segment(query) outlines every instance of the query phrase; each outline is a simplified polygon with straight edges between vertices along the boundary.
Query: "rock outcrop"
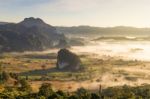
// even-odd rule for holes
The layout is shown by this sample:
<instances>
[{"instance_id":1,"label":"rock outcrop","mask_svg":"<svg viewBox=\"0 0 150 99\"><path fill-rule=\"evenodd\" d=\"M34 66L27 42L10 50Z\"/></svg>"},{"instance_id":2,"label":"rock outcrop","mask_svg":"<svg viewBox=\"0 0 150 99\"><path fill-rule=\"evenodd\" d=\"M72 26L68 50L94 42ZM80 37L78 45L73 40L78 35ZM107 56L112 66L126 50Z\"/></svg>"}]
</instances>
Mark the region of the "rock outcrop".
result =
<instances>
[{"instance_id":1,"label":"rock outcrop","mask_svg":"<svg viewBox=\"0 0 150 99\"><path fill-rule=\"evenodd\" d=\"M67 70L74 71L81 70L82 66L81 68L81 61L79 57L75 54L66 49L61 49L58 53L57 60L57 64L56 64L58 69L61 70Z\"/></svg>"}]
</instances>

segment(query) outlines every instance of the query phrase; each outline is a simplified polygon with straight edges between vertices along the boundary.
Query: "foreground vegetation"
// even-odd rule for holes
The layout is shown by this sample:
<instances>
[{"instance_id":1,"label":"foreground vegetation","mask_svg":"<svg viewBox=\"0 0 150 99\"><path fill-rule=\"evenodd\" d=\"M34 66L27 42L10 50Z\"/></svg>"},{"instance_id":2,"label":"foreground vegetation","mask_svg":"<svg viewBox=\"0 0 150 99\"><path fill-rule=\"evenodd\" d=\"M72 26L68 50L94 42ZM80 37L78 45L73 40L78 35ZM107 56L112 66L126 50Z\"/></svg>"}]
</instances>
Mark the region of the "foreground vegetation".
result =
<instances>
[{"instance_id":1,"label":"foreground vegetation","mask_svg":"<svg viewBox=\"0 0 150 99\"><path fill-rule=\"evenodd\" d=\"M127 86L127 85L115 87L108 87L113 85L113 83L117 83L126 81L134 83L140 79L141 80L148 79L149 81L149 76L145 76L147 72L143 71L149 69L149 62L144 62L136 60L127 60L119 59L108 56L104 56L103 59L94 58L89 55L80 55L82 62L83 62L84 70L79 72L61 71L57 70L55 65L56 61L56 53L42 54L37 54L4 54L0 56L0 83L0 99L150 99L150 85L144 85L136 87ZM81 83L85 81L88 81L88 84L91 84L93 82L97 82L97 84L100 88L95 89L84 87L75 85L75 83ZM102 82L101 76L105 76L105 79L108 78L107 82L109 82L106 87L108 88L103 89L99 86ZM62 82L68 82L68 83L65 83L65 88L63 88ZM135 71L133 69L139 70L140 68L141 72ZM74 81L74 83L70 83L68 81ZM34 87L39 90L35 91ZM110 77L111 74L114 77ZM55 83L56 80L59 83ZM56 88L56 86L59 87L60 88Z\"/></svg>"},{"instance_id":2,"label":"foreground vegetation","mask_svg":"<svg viewBox=\"0 0 150 99\"><path fill-rule=\"evenodd\" d=\"M87 90L83 88L79 88L77 91L69 93L64 91L58 90L57 91L52 88L51 84L47 83L43 83L41 87L39 88L39 92L35 93L32 92L32 90L27 81L23 80L22 79L21 86L19 87L4 87L2 84L0 87L0 91L3 87L3 91L0 92L0 99L150 99L150 85L146 85L135 87L131 87L126 85L119 87L110 87L106 89L101 89L101 86L97 92L97 90L95 91Z\"/></svg>"}]
</instances>

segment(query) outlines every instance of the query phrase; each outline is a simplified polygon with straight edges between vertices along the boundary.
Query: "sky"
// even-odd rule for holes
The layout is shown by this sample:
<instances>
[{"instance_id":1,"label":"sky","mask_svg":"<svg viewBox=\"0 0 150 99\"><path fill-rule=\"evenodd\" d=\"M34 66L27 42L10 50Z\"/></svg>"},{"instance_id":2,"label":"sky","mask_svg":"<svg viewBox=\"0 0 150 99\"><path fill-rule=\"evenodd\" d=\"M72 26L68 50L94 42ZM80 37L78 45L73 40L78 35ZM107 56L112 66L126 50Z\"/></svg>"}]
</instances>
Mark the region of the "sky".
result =
<instances>
[{"instance_id":1,"label":"sky","mask_svg":"<svg viewBox=\"0 0 150 99\"><path fill-rule=\"evenodd\" d=\"M0 0L0 21L11 22L19 22L23 20L24 18L29 17L41 18L42 19L47 23L56 26L71 26L86 25L102 27L123 26L145 27L150 27L150 0Z\"/></svg>"}]
</instances>

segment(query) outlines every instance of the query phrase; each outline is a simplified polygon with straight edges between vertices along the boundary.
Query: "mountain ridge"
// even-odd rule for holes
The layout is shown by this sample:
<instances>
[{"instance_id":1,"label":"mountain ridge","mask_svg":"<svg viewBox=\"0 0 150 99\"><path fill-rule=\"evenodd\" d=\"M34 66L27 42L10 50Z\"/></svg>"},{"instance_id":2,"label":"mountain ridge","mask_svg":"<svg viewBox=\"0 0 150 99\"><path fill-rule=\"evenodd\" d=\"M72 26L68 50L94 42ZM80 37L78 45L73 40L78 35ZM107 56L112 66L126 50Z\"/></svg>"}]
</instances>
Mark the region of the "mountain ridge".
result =
<instances>
[{"instance_id":1,"label":"mountain ridge","mask_svg":"<svg viewBox=\"0 0 150 99\"><path fill-rule=\"evenodd\" d=\"M0 52L11 51L32 51L36 50L36 51L40 50L44 50L53 47L58 44L59 40L64 39L66 39L64 35L62 34L57 33L56 28L52 26L45 23L42 19L30 17L31 18L26 18L22 21L18 23L12 23L4 24L0 25Z\"/></svg>"},{"instance_id":2,"label":"mountain ridge","mask_svg":"<svg viewBox=\"0 0 150 99\"><path fill-rule=\"evenodd\" d=\"M134 35L139 36L150 36L150 28L140 28L132 27L124 26L108 27L99 27L83 26L79 26L65 27L61 26L63 27L56 26L56 29L62 33L71 35L84 35L82 36L86 35L86 36L90 35L105 36L111 36L115 35L118 36L118 35L123 36L136 36Z\"/></svg>"}]
</instances>

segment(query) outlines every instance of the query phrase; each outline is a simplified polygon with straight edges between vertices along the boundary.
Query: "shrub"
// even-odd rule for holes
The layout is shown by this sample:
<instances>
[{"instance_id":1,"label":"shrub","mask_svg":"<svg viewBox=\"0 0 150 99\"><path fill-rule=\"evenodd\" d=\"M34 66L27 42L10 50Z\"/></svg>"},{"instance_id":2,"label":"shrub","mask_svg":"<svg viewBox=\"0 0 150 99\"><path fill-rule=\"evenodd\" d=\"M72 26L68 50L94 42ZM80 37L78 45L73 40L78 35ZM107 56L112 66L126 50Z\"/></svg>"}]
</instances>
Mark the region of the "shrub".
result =
<instances>
[{"instance_id":1,"label":"shrub","mask_svg":"<svg viewBox=\"0 0 150 99\"><path fill-rule=\"evenodd\" d=\"M47 97L52 95L53 93L53 92L51 84L47 83L43 83L41 87L39 89L39 93L37 93L41 96L43 96Z\"/></svg>"},{"instance_id":2,"label":"shrub","mask_svg":"<svg viewBox=\"0 0 150 99\"><path fill-rule=\"evenodd\" d=\"M25 79L22 79L19 81L21 85L21 87L19 88L20 90L21 91L31 92L32 90L31 86L30 85Z\"/></svg>"}]
</instances>

